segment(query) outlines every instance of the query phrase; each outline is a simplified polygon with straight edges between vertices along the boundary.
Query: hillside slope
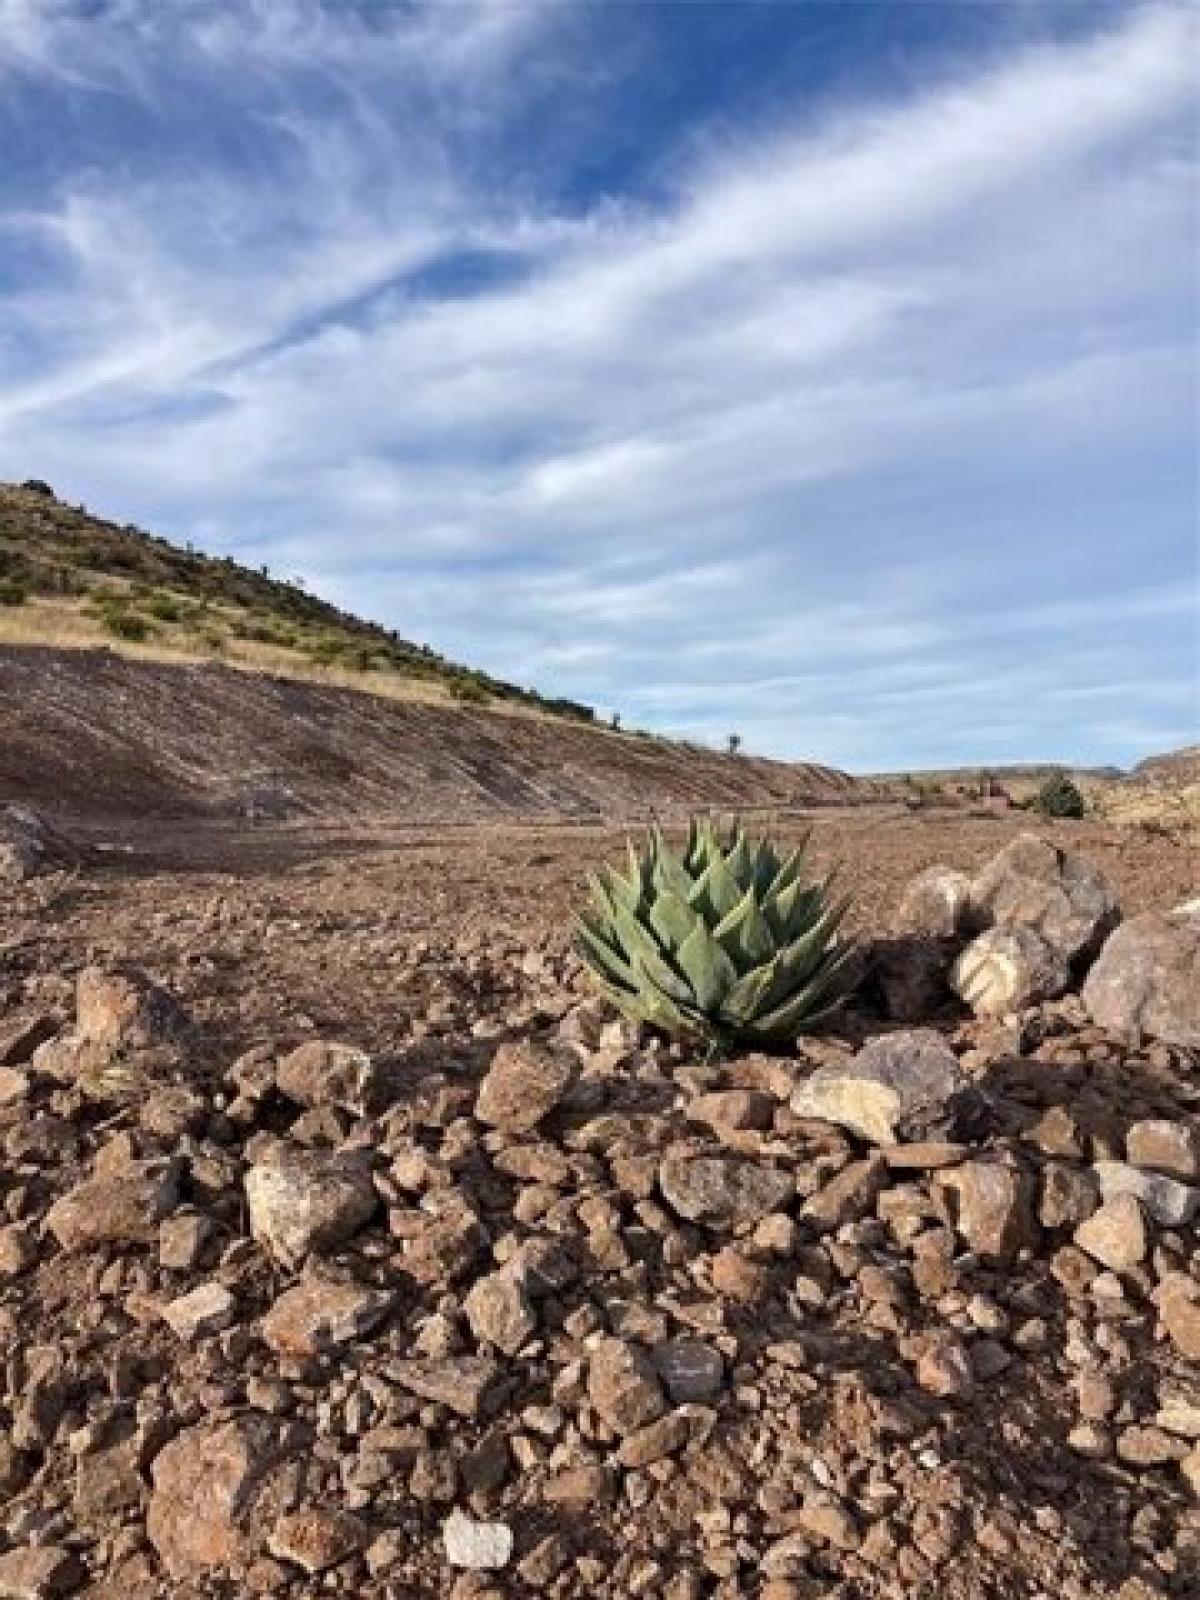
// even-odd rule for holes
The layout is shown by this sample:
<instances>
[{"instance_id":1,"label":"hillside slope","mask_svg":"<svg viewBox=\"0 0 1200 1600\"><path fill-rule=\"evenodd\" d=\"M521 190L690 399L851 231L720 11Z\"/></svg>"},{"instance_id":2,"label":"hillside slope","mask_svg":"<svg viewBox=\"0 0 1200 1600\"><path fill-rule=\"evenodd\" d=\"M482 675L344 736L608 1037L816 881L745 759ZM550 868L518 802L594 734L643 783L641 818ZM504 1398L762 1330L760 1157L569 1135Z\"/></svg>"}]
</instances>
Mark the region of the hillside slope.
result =
<instances>
[{"instance_id":1,"label":"hillside slope","mask_svg":"<svg viewBox=\"0 0 1200 1600\"><path fill-rule=\"evenodd\" d=\"M827 768L734 757L560 718L403 700L231 669L219 663L195 665L133 661L107 650L0 647L0 803L19 801L60 817L91 818L245 816L326 817L380 815L421 823L479 819L498 815L631 817L705 806L736 808L849 803L874 797L874 787Z\"/></svg>"},{"instance_id":2,"label":"hillside slope","mask_svg":"<svg viewBox=\"0 0 1200 1600\"><path fill-rule=\"evenodd\" d=\"M130 525L119 525L59 500L48 485L32 480L23 485L0 484L0 644L106 645L136 659L197 661L216 660L311 681L347 683L393 697L520 705L550 715L592 720L592 708L564 699L553 699L444 658L431 648L349 614L308 591L304 584L175 544Z\"/></svg>"}]
</instances>

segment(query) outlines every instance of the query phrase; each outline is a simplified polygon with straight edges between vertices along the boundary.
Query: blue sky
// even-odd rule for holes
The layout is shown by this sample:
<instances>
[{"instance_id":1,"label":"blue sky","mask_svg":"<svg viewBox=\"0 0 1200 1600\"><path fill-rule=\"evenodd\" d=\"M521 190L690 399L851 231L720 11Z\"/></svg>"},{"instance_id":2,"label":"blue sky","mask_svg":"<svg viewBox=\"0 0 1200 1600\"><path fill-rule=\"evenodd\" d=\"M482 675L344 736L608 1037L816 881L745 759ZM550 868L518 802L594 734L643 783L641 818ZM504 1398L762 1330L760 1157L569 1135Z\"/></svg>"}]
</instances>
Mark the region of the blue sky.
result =
<instances>
[{"instance_id":1,"label":"blue sky","mask_svg":"<svg viewBox=\"0 0 1200 1600\"><path fill-rule=\"evenodd\" d=\"M438 0L391 5L279 0L0 0L0 478L42 477L89 508L270 567L454 656L649 727L860 769L1053 758L1122 763L1197 736L1197 13L1182 4L966 0L733 4Z\"/></svg>"}]
</instances>

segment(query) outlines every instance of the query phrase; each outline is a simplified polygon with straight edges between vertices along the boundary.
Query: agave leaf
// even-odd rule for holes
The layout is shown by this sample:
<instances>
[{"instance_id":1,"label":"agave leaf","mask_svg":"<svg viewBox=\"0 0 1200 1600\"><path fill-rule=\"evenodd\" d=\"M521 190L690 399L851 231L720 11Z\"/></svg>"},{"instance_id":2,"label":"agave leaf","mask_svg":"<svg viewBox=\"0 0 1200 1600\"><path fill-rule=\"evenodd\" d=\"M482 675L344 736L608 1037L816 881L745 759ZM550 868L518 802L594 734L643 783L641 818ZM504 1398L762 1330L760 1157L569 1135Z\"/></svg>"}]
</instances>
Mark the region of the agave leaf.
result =
<instances>
[{"instance_id":1,"label":"agave leaf","mask_svg":"<svg viewBox=\"0 0 1200 1600\"><path fill-rule=\"evenodd\" d=\"M807 885L800 879L764 903L764 913L781 944L789 943L806 931L821 913L824 904L820 886Z\"/></svg>"},{"instance_id":2,"label":"agave leaf","mask_svg":"<svg viewBox=\"0 0 1200 1600\"><path fill-rule=\"evenodd\" d=\"M752 885L734 909L714 929L713 934L741 973L771 959L777 948L777 942L756 900Z\"/></svg>"},{"instance_id":3,"label":"agave leaf","mask_svg":"<svg viewBox=\"0 0 1200 1600\"><path fill-rule=\"evenodd\" d=\"M828 908L802 936L786 946L777 957L775 982L764 1001L765 1007L772 1008L782 1003L789 992L807 983L818 971L823 963L832 953L834 936L847 910L844 902Z\"/></svg>"},{"instance_id":4,"label":"agave leaf","mask_svg":"<svg viewBox=\"0 0 1200 1600\"><path fill-rule=\"evenodd\" d=\"M738 886L739 894L753 882L753 859L744 833L739 828L735 833L733 843L726 853L726 864L732 877Z\"/></svg>"},{"instance_id":5,"label":"agave leaf","mask_svg":"<svg viewBox=\"0 0 1200 1600\"><path fill-rule=\"evenodd\" d=\"M610 865L605 864L600 867L596 876L603 885L614 910L621 909L632 911L636 909L641 897L640 885L635 881L628 881Z\"/></svg>"},{"instance_id":6,"label":"agave leaf","mask_svg":"<svg viewBox=\"0 0 1200 1600\"><path fill-rule=\"evenodd\" d=\"M680 859L665 846L656 858L652 876L652 892L660 896L671 892L684 901L694 885L694 880Z\"/></svg>"},{"instance_id":7,"label":"agave leaf","mask_svg":"<svg viewBox=\"0 0 1200 1600\"><path fill-rule=\"evenodd\" d=\"M674 1000L688 1003L692 998L692 992L687 982L669 961L650 929L633 913L619 912L614 927L621 946L635 972L650 978L660 991Z\"/></svg>"},{"instance_id":8,"label":"agave leaf","mask_svg":"<svg viewBox=\"0 0 1200 1600\"><path fill-rule=\"evenodd\" d=\"M697 924L697 914L682 896L669 887L656 895L650 906L648 918L651 927L668 954L674 956Z\"/></svg>"},{"instance_id":9,"label":"agave leaf","mask_svg":"<svg viewBox=\"0 0 1200 1600\"><path fill-rule=\"evenodd\" d=\"M688 902L708 924L714 927L732 911L740 900L742 892L729 870L723 854L718 849L712 856L702 875L697 879L687 897Z\"/></svg>"},{"instance_id":10,"label":"agave leaf","mask_svg":"<svg viewBox=\"0 0 1200 1600\"><path fill-rule=\"evenodd\" d=\"M779 862L775 875L763 893L763 900L777 897L798 881L804 878L806 861L805 849L802 844Z\"/></svg>"},{"instance_id":11,"label":"agave leaf","mask_svg":"<svg viewBox=\"0 0 1200 1600\"><path fill-rule=\"evenodd\" d=\"M633 993L639 988L637 975L623 954L615 948L598 928L591 925L581 915L577 921L575 931L575 943L577 951L590 969L608 983Z\"/></svg>"},{"instance_id":12,"label":"agave leaf","mask_svg":"<svg viewBox=\"0 0 1200 1600\"><path fill-rule=\"evenodd\" d=\"M737 979L738 974L729 956L701 921L697 919L691 932L678 951L677 959L690 984L696 1007L709 1018L718 1014L725 996Z\"/></svg>"},{"instance_id":13,"label":"agave leaf","mask_svg":"<svg viewBox=\"0 0 1200 1600\"><path fill-rule=\"evenodd\" d=\"M856 953L852 946L845 946L826 969L797 991L781 1005L755 1019L753 1029L761 1038L778 1040L792 1037L831 1014L844 998L844 980L846 972Z\"/></svg>"},{"instance_id":14,"label":"agave leaf","mask_svg":"<svg viewBox=\"0 0 1200 1600\"><path fill-rule=\"evenodd\" d=\"M722 1017L737 1029L753 1023L755 1018L764 1008L764 1002L776 975L777 959L755 968L738 979L727 992L722 1007Z\"/></svg>"},{"instance_id":15,"label":"agave leaf","mask_svg":"<svg viewBox=\"0 0 1200 1600\"><path fill-rule=\"evenodd\" d=\"M752 882L758 900L760 904L768 893L779 871L780 865L779 857L770 841L763 839L752 850L753 865Z\"/></svg>"}]
</instances>

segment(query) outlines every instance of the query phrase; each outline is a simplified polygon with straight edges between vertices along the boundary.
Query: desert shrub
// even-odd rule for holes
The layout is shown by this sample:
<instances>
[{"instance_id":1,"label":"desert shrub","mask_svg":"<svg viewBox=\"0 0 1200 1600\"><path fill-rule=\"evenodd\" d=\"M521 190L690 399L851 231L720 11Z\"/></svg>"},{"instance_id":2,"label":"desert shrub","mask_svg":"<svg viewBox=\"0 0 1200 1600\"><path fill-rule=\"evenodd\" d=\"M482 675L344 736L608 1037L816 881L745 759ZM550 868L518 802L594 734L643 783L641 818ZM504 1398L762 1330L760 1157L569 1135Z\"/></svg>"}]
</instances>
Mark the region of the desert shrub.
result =
<instances>
[{"instance_id":1,"label":"desert shrub","mask_svg":"<svg viewBox=\"0 0 1200 1600\"><path fill-rule=\"evenodd\" d=\"M104 626L115 637L127 642L142 642L154 635L157 631L149 619L136 612L110 606L104 610L102 617Z\"/></svg>"},{"instance_id":2,"label":"desert shrub","mask_svg":"<svg viewBox=\"0 0 1200 1600\"><path fill-rule=\"evenodd\" d=\"M12 579L0 580L0 605L12 607L23 605L28 598L28 589L21 583Z\"/></svg>"},{"instance_id":3,"label":"desert shrub","mask_svg":"<svg viewBox=\"0 0 1200 1600\"><path fill-rule=\"evenodd\" d=\"M1064 774L1055 774L1044 781L1029 803L1029 807L1047 818L1082 819L1086 811L1086 803L1082 793L1074 782Z\"/></svg>"},{"instance_id":4,"label":"desert shrub","mask_svg":"<svg viewBox=\"0 0 1200 1600\"><path fill-rule=\"evenodd\" d=\"M639 851L631 847L627 876L606 865L591 881L592 900L576 924L576 948L599 987L625 1015L676 1036L698 1038L719 1049L735 1043L787 1043L831 1014L852 986L855 952L838 931L849 904L830 898L830 880L817 884L808 878L803 846L784 858L767 839L752 843L738 825L727 835L709 820L692 820L685 848L677 854L655 828Z\"/></svg>"},{"instance_id":5,"label":"desert shrub","mask_svg":"<svg viewBox=\"0 0 1200 1600\"><path fill-rule=\"evenodd\" d=\"M57 498L53 489L46 481L35 478L24 480L21 486L24 490L53 500Z\"/></svg>"},{"instance_id":6,"label":"desert shrub","mask_svg":"<svg viewBox=\"0 0 1200 1600\"><path fill-rule=\"evenodd\" d=\"M150 598L146 603L146 610L157 620L168 623L177 623L183 620L184 610L182 603L171 595L158 595Z\"/></svg>"},{"instance_id":7,"label":"desert shrub","mask_svg":"<svg viewBox=\"0 0 1200 1600\"><path fill-rule=\"evenodd\" d=\"M487 688L477 679L467 675L452 677L448 684L449 693L454 700L466 704L486 704L490 698Z\"/></svg>"}]
</instances>

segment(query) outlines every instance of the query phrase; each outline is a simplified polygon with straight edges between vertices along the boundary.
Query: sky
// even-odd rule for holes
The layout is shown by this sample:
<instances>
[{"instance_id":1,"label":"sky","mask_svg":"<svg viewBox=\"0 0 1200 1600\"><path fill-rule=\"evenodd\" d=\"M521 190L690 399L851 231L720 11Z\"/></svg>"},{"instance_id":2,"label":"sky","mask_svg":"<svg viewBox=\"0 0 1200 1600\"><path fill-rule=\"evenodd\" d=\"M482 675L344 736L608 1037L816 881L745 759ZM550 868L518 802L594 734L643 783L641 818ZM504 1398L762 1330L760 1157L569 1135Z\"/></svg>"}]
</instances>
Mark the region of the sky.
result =
<instances>
[{"instance_id":1,"label":"sky","mask_svg":"<svg viewBox=\"0 0 1200 1600\"><path fill-rule=\"evenodd\" d=\"M454 658L663 732L862 771L1050 759L1119 765L1199 737L1197 472L1198 11L1166 0L823 0L636 3L632 0L0 0L0 479L45 478L72 503L270 569Z\"/></svg>"}]
</instances>

